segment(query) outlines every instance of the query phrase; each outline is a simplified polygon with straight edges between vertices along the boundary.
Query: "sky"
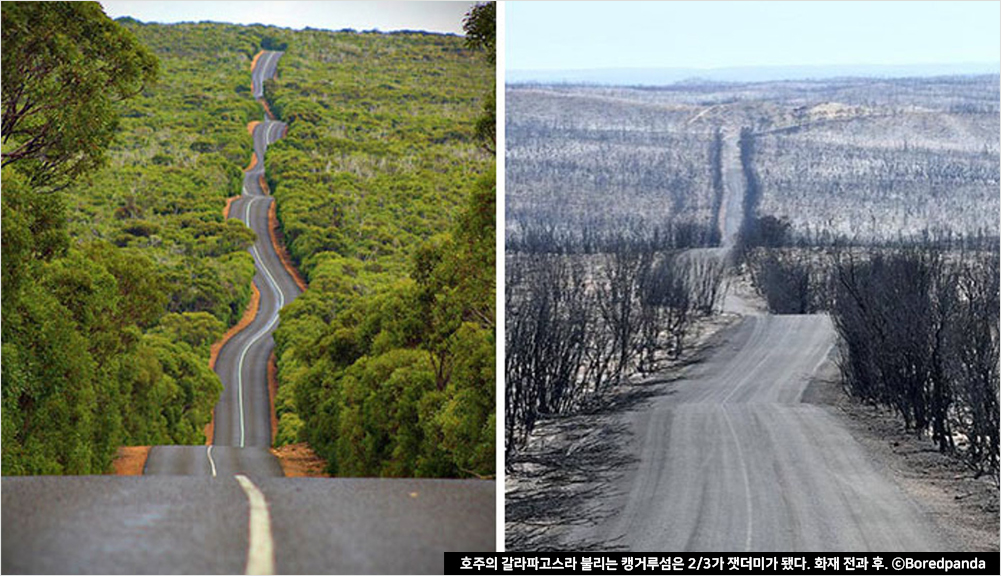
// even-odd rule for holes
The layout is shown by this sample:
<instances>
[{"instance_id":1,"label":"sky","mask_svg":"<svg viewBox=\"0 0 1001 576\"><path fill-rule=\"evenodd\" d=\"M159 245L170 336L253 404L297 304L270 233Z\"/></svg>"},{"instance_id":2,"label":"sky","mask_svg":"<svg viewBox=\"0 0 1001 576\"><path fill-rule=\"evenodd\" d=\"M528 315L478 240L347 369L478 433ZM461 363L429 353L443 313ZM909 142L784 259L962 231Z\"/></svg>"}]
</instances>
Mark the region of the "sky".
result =
<instances>
[{"instance_id":1,"label":"sky","mask_svg":"<svg viewBox=\"0 0 1001 576\"><path fill-rule=\"evenodd\" d=\"M240 24L266 24L297 29L308 27L333 30L349 28L360 31L376 29L385 32L405 29L435 32L462 34L462 17L475 2L395 2L251 1L100 1L109 17L130 16L140 21L164 23L210 21Z\"/></svg>"},{"instance_id":2,"label":"sky","mask_svg":"<svg viewBox=\"0 0 1001 576\"><path fill-rule=\"evenodd\" d=\"M1001 57L1001 2L938 1L934 2L721 2L700 0L660 2L506 2L506 70L563 70L609 68L714 68L753 66L950 64L998 62Z\"/></svg>"}]
</instances>

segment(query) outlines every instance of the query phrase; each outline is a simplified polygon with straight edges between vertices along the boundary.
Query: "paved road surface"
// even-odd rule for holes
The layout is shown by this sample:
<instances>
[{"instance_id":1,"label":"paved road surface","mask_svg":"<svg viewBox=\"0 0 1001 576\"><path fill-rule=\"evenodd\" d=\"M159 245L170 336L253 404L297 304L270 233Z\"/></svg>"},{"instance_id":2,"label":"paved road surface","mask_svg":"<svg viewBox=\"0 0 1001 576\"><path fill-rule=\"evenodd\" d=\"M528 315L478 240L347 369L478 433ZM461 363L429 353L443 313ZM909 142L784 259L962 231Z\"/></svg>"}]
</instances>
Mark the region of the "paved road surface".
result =
<instances>
[{"instance_id":1,"label":"paved road surface","mask_svg":"<svg viewBox=\"0 0 1001 576\"><path fill-rule=\"evenodd\" d=\"M264 81L273 77L276 70L277 62L284 53L277 51L265 51L258 60L252 72L252 94L255 99L260 99L264 97L263 85Z\"/></svg>"},{"instance_id":2,"label":"paved road surface","mask_svg":"<svg viewBox=\"0 0 1001 576\"><path fill-rule=\"evenodd\" d=\"M285 124L267 120L256 127L254 137L260 160L256 168L247 173L244 184L244 195L232 204L230 215L243 221L257 233L257 239L251 250L257 269L254 281L261 295L258 314L253 323L226 344L220 351L216 365L216 370L223 382L225 390L216 409L214 444L233 446L269 446L271 441L270 410L267 389L267 360L274 346L271 334L277 324L279 310L299 295L300 290L283 266L271 243L268 226L268 211L274 198L264 195L258 181L263 172L263 152L267 144L274 141L269 135L279 136Z\"/></svg>"},{"instance_id":3,"label":"paved road surface","mask_svg":"<svg viewBox=\"0 0 1001 576\"><path fill-rule=\"evenodd\" d=\"M283 476L279 462L269 451L267 446L240 447L213 445L211 446L159 446L151 450L144 472L147 475L188 475L211 476L231 476L242 474L255 477Z\"/></svg>"},{"instance_id":4,"label":"paved road surface","mask_svg":"<svg viewBox=\"0 0 1001 576\"><path fill-rule=\"evenodd\" d=\"M248 498L234 477L88 477L14 477L2 479L2 508L3 514L2 573L85 573L108 574L184 573L193 574L244 573L248 554ZM443 550L486 551L494 549L494 483L480 481L276 478L255 481L269 504L275 573L443 573Z\"/></svg>"},{"instance_id":5,"label":"paved road surface","mask_svg":"<svg viewBox=\"0 0 1001 576\"><path fill-rule=\"evenodd\" d=\"M799 402L810 377L827 357L834 343L834 333L826 316L748 316L729 331L721 345L667 394L656 399L650 407L623 415L636 435L631 451L640 463L621 478L611 505L618 512L599 525L579 529L569 538L620 544L636 551L928 551L948 548L948 544L936 538L932 523L868 457L863 449L833 416L820 407Z\"/></svg>"},{"instance_id":6,"label":"paved road surface","mask_svg":"<svg viewBox=\"0 0 1001 576\"><path fill-rule=\"evenodd\" d=\"M740 157L739 146L739 133L734 129L729 129L723 132L721 158L724 193L720 208L719 222L721 242L721 247L727 250L733 248L736 243L743 220L743 206L745 183Z\"/></svg>"},{"instance_id":7,"label":"paved road surface","mask_svg":"<svg viewBox=\"0 0 1001 576\"><path fill-rule=\"evenodd\" d=\"M253 134L256 166L245 174L242 197L231 205L230 217L239 219L256 232L258 238L251 250L257 270L254 281L261 295L259 310L254 322L220 349L215 369L224 383L225 391L216 409L214 444L230 446L271 446L270 414L266 376L267 362L274 345L271 335L278 322L278 312L301 293L291 276L282 265L270 239L268 213L273 198L266 195L260 184L265 172L265 154L268 146L283 136L286 125L267 117L256 126ZM272 77L281 52L266 52L259 60L253 75L256 86L261 84L260 78Z\"/></svg>"}]
</instances>

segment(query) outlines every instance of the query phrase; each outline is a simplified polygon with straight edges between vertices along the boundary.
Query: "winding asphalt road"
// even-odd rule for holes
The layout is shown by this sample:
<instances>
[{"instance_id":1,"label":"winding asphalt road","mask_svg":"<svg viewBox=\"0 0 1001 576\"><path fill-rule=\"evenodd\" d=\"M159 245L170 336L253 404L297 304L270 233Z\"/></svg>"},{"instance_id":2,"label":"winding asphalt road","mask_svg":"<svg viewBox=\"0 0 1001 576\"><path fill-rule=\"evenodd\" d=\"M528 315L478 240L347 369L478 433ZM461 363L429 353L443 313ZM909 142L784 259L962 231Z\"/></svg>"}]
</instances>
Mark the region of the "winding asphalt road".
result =
<instances>
[{"instance_id":1,"label":"winding asphalt road","mask_svg":"<svg viewBox=\"0 0 1001 576\"><path fill-rule=\"evenodd\" d=\"M271 410L268 392L267 363L274 346L272 334L279 321L279 311L302 292L283 265L270 239L268 211L273 200L260 185L265 173L264 160L267 148L284 134L286 125L265 113L263 121L255 126L253 134L255 160L252 168L245 173L242 196L232 203L229 214L247 224L258 236L250 249L257 271L253 280L260 293L259 310L252 323L227 342L220 351L214 368L225 387L215 410L213 448L185 446L164 446L151 449L144 473L149 475L178 474L207 474L213 470L225 474L244 474L255 477L281 476L281 467L268 450L271 444ZM260 57L252 73L253 94L258 98L263 98L263 82L274 75L281 52L266 51Z\"/></svg>"},{"instance_id":2,"label":"winding asphalt road","mask_svg":"<svg viewBox=\"0 0 1001 576\"><path fill-rule=\"evenodd\" d=\"M267 388L267 361L274 345L271 332L277 327L279 311L302 292L284 267L270 239L268 212L274 199L262 189L261 182L265 174L264 158L268 146L281 138L287 126L265 114L264 120L255 126L253 135L256 164L245 175L242 196L231 204L230 217L239 219L255 231L257 238L251 249L257 271L254 281L260 293L259 311L253 323L231 340L220 350L215 369L223 381L226 391L217 406L213 444L238 447L259 446L269 447L271 443L270 410ZM264 52L253 73L255 87L261 86L264 78L272 77L281 52Z\"/></svg>"},{"instance_id":3,"label":"winding asphalt road","mask_svg":"<svg viewBox=\"0 0 1001 576\"><path fill-rule=\"evenodd\" d=\"M270 408L266 372L279 310L301 292L282 265L269 238L267 213L273 199L260 187L266 148L284 134L285 124L266 117L253 131L256 165L246 173L242 196L231 205L230 217L242 220L258 234L251 251L258 271L253 279L261 294L259 310L253 322L221 348L215 368L225 387L215 412L215 434L211 446L157 446L150 451L143 477L3 477L2 482L2 573L197 573L443 573L445 551L490 551L495 549L495 482L474 480L286 478L271 452ZM263 79L273 76L281 52L264 52L253 72L254 95L259 97Z\"/></svg>"},{"instance_id":4,"label":"winding asphalt road","mask_svg":"<svg viewBox=\"0 0 1001 576\"><path fill-rule=\"evenodd\" d=\"M725 310L743 315L739 322L718 336L719 344L700 362L685 371L683 379L648 404L621 416L634 436L626 450L638 465L624 471L601 504L612 513L593 524L569 528L565 541L623 546L634 551L713 551L717 552L820 551L929 551L950 549L930 519L888 476L834 416L821 407L801 401L810 380L832 357L837 337L828 315L776 316L758 313L737 295L724 304ZM691 250L692 257L726 258L735 242L742 217L743 185L735 137L729 137L724 146L725 195L721 217L722 248Z\"/></svg>"}]
</instances>

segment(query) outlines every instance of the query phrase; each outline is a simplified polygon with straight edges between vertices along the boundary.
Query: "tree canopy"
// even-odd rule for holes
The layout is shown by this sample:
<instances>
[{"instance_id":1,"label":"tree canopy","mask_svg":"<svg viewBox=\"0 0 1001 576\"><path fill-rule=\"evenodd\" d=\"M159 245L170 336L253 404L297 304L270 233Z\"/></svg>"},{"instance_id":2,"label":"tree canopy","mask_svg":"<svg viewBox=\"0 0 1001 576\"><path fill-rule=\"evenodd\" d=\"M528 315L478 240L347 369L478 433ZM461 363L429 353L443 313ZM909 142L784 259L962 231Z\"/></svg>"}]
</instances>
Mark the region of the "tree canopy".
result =
<instances>
[{"instance_id":1,"label":"tree canopy","mask_svg":"<svg viewBox=\"0 0 1001 576\"><path fill-rule=\"evenodd\" d=\"M116 449L121 445L200 444L221 390L220 378L207 367L211 344L240 316L249 298L254 266L246 248L255 236L241 224L221 219L225 198L239 193L243 166L253 146L245 125L260 112L249 93L249 62L260 46L262 28L215 25L143 25L131 20L111 21L93 4L3 3L3 125L4 151L2 209L2 462L3 474L106 473ZM37 127L48 148L36 157L7 158L26 136L8 136L8 127ZM22 82L18 65L49 66L48 77ZM95 121L85 100L92 92L105 100ZM160 70L157 84L149 84L151 70ZM61 160L55 151L78 150ZM15 122L7 113L28 112Z\"/></svg>"},{"instance_id":2,"label":"tree canopy","mask_svg":"<svg viewBox=\"0 0 1001 576\"><path fill-rule=\"evenodd\" d=\"M495 468L494 298L495 212L494 161L481 150L474 124L495 74L482 56L449 35L405 33L388 34L306 31L275 38L289 43L275 79L264 84L271 109L290 125L288 135L268 148L267 171L277 203L277 213L290 253L309 280L309 289L284 309L275 337L279 387L275 402L279 420L277 443L307 440L337 475L426 476L491 476Z\"/></svg>"},{"instance_id":3,"label":"tree canopy","mask_svg":"<svg viewBox=\"0 0 1001 576\"><path fill-rule=\"evenodd\" d=\"M496 64L496 8L494 2L485 2L477 5L470 9L464 17L463 28L466 34L466 45L471 49L484 51L490 64Z\"/></svg>"},{"instance_id":4,"label":"tree canopy","mask_svg":"<svg viewBox=\"0 0 1001 576\"><path fill-rule=\"evenodd\" d=\"M463 26L466 36L466 46L471 49L482 51L491 65L496 64L496 11L494 2L488 2L479 4L470 9L465 16ZM485 99L481 116L476 121L475 132L486 150L495 154L496 144L496 104L495 87L492 86Z\"/></svg>"},{"instance_id":5,"label":"tree canopy","mask_svg":"<svg viewBox=\"0 0 1001 576\"><path fill-rule=\"evenodd\" d=\"M19 2L4 4L2 10L2 38L4 49L2 65L2 165L18 163L32 186L65 184L74 177L100 166L117 125L115 102L136 95L157 76L158 62L154 55L139 43L131 33L107 17L97 2Z\"/></svg>"}]
</instances>

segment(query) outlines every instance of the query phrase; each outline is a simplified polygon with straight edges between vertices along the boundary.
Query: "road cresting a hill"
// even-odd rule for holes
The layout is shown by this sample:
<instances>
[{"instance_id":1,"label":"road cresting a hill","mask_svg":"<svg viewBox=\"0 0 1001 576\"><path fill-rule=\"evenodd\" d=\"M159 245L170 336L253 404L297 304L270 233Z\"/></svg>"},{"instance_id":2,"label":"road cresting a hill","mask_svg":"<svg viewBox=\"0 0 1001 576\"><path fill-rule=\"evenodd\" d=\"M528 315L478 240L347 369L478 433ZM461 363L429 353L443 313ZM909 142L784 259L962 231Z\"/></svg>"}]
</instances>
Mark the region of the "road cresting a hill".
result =
<instances>
[{"instance_id":1,"label":"road cresting a hill","mask_svg":"<svg viewBox=\"0 0 1001 576\"><path fill-rule=\"evenodd\" d=\"M264 54L264 50L260 50L253 58L250 66L251 72L253 72L260 57Z\"/></svg>"}]
</instances>

